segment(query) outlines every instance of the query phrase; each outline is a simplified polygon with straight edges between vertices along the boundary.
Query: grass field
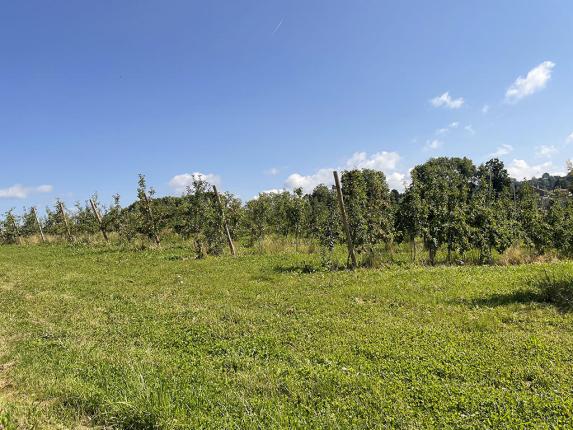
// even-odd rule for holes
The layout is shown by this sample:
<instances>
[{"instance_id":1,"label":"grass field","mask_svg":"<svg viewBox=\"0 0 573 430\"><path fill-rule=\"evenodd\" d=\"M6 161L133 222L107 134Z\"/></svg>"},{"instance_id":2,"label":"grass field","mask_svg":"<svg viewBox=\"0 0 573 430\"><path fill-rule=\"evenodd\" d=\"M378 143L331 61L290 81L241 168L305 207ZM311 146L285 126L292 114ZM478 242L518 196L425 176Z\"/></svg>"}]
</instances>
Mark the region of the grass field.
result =
<instances>
[{"instance_id":1,"label":"grass field","mask_svg":"<svg viewBox=\"0 0 573 430\"><path fill-rule=\"evenodd\" d=\"M115 249L54 246L0 247L0 428L58 428L94 427L139 429L164 428L554 428L573 428L573 313L543 301L530 284L546 272L573 272L573 262L499 267L393 267L389 269L307 273L317 257L294 254L213 258L197 261L183 248L136 252Z\"/></svg>"}]
</instances>

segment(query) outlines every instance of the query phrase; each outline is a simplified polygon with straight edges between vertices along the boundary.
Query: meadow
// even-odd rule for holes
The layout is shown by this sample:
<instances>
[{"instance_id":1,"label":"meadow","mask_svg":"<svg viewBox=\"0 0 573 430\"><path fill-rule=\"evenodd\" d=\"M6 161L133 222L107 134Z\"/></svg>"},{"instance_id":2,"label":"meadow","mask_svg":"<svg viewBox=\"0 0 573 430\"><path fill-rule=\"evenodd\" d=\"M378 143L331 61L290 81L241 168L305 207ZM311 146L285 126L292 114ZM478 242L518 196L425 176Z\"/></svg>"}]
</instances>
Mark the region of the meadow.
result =
<instances>
[{"instance_id":1,"label":"meadow","mask_svg":"<svg viewBox=\"0 0 573 430\"><path fill-rule=\"evenodd\" d=\"M406 265L333 272L321 270L318 256L289 252L276 254L196 259L183 245L137 252L114 247L51 246L0 246L0 428L112 428L137 429L234 428L570 428L573 424L573 313L559 303L552 303L533 285L541 276L572 273L573 262L561 262L508 266L429 267Z\"/></svg>"}]
</instances>

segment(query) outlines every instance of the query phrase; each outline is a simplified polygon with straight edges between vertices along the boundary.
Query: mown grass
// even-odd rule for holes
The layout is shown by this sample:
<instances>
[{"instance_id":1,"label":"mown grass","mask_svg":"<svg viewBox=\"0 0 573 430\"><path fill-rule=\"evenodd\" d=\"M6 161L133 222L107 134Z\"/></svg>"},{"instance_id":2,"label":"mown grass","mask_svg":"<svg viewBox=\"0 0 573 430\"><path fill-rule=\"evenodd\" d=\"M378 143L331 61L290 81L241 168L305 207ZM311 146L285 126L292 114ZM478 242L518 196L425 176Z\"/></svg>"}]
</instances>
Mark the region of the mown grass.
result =
<instances>
[{"instance_id":1,"label":"mown grass","mask_svg":"<svg viewBox=\"0 0 573 430\"><path fill-rule=\"evenodd\" d=\"M573 422L573 312L548 300L534 284L548 272L565 279L573 270L573 262L499 267L422 267L394 266L385 269L329 272L308 270L318 266L319 256L291 254L193 259L190 251L183 247L138 252L115 249L54 246L0 247L0 411L0 428L100 427L141 429L218 428L571 428Z\"/></svg>"}]
</instances>

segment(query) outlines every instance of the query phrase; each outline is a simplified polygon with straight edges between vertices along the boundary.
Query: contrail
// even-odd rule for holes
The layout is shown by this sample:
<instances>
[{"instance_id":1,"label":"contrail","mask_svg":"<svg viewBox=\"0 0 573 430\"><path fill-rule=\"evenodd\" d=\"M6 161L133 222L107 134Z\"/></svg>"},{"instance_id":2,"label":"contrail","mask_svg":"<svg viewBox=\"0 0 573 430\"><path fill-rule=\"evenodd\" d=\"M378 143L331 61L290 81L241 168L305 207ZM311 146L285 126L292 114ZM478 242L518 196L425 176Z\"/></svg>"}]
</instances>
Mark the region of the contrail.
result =
<instances>
[{"instance_id":1,"label":"contrail","mask_svg":"<svg viewBox=\"0 0 573 430\"><path fill-rule=\"evenodd\" d=\"M273 35L278 31L283 23L284 19L284 17L278 24L273 31L272 34Z\"/></svg>"}]
</instances>

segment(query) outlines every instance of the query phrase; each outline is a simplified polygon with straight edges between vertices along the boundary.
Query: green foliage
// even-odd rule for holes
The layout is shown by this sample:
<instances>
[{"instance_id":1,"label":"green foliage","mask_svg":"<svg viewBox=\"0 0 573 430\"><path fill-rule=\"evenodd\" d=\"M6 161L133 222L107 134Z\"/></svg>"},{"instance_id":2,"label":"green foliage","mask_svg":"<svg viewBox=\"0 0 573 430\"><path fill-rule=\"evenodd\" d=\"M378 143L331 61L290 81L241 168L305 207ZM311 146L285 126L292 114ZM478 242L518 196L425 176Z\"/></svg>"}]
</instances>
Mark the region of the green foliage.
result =
<instances>
[{"instance_id":1,"label":"green foliage","mask_svg":"<svg viewBox=\"0 0 573 430\"><path fill-rule=\"evenodd\" d=\"M430 160L412 169L412 182L403 193L389 189L383 172L368 169L346 171L341 175L343 193L354 246L364 261L390 261L395 244L410 243L412 260L418 261L417 243L422 243L427 251L430 263L434 265L438 254L445 250L448 262L462 264L470 252L477 255L482 263L492 263L495 255L524 244L532 256L556 253L564 257L573 255L573 198L565 186L571 182L571 174L564 178L543 175L541 179L519 182L512 180L501 161L493 159L476 168L469 159L440 157ZM336 195L327 185L321 185L308 195L301 190L262 193L244 204L229 192L220 195L231 237L262 252L273 241L297 249L302 246L313 252L319 247L322 255L330 254L334 246L345 242ZM123 208L117 195L109 208L100 208L106 233L110 233L111 241L145 248L150 240L160 243L160 235L170 240L192 241L198 257L223 254L226 239L223 233L222 215L209 185L197 178L184 196L156 197L153 189L148 190L145 177L140 174L138 182L137 201ZM33 211L25 211L19 218L11 212L1 220L0 239L2 243L33 242L38 230ZM87 243L101 241L100 227L90 205L86 202L66 211L72 235ZM48 208L41 220L49 241L65 240L68 235L59 206Z\"/></svg>"},{"instance_id":2,"label":"green foliage","mask_svg":"<svg viewBox=\"0 0 573 430\"><path fill-rule=\"evenodd\" d=\"M522 238L526 244L534 249L537 253L541 254L546 250L550 243L551 236L550 231L550 227L547 223L541 205L541 198L529 183L524 183L520 188L518 194L517 218L521 229Z\"/></svg>"},{"instance_id":3,"label":"green foliage","mask_svg":"<svg viewBox=\"0 0 573 430\"><path fill-rule=\"evenodd\" d=\"M265 235L269 229L272 195L269 193L260 193L258 197L247 202L244 215L244 224L249 240L250 247L256 243L260 242L264 239Z\"/></svg>"},{"instance_id":4,"label":"green foliage","mask_svg":"<svg viewBox=\"0 0 573 430\"><path fill-rule=\"evenodd\" d=\"M137 192L138 200L135 208L137 214L134 221L135 221L139 232L150 239L153 239L159 245L159 234L157 222L154 215L153 198L155 194L155 190L151 187L148 192L145 176L141 174L139 175Z\"/></svg>"},{"instance_id":5,"label":"green foliage","mask_svg":"<svg viewBox=\"0 0 573 430\"><path fill-rule=\"evenodd\" d=\"M40 233L39 231L34 212L33 208L28 209L24 209L23 214L21 218L20 232L22 236L32 236Z\"/></svg>"},{"instance_id":6,"label":"green foliage","mask_svg":"<svg viewBox=\"0 0 573 430\"><path fill-rule=\"evenodd\" d=\"M513 219L513 203L510 197L510 190L511 182L502 162L494 158L478 168L471 197L469 209L469 222L471 227L470 238L471 243L480 253L480 260L484 263L492 261L492 250L502 253L510 247L515 238L515 223Z\"/></svg>"},{"instance_id":7,"label":"green foliage","mask_svg":"<svg viewBox=\"0 0 573 430\"><path fill-rule=\"evenodd\" d=\"M393 228L393 210L388 186L383 172L368 169L347 171L343 172L341 179L342 189L353 241L358 250L371 249L374 244L392 242L394 233Z\"/></svg>"},{"instance_id":8,"label":"green foliage","mask_svg":"<svg viewBox=\"0 0 573 430\"><path fill-rule=\"evenodd\" d=\"M99 224L90 206L89 202L87 202L83 205L76 201L74 215L71 219L71 223L75 235L76 234L85 235L87 236L96 234L100 231ZM97 202L97 196L93 196L95 197Z\"/></svg>"},{"instance_id":9,"label":"green foliage","mask_svg":"<svg viewBox=\"0 0 573 430\"><path fill-rule=\"evenodd\" d=\"M222 254L225 241L223 233L222 217L220 210L216 201L214 192L210 190L210 185L206 182L198 176L194 177L192 186L188 187L185 199L185 203L182 207L184 220L181 231L185 237L189 237L193 239L197 257L201 258L208 254L213 255L218 255Z\"/></svg>"},{"instance_id":10,"label":"green foliage","mask_svg":"<svg viewBox=\"0 0 573 430\"><path fill-rule=\"evenodd\" d=\"M430 261L434 265L437 250L441 245L446 244L448 253L448 260L451 261L452 251L465 252L469 247L469 238L470 226L468 222L468 205L472 180L475 175L475 168L471 160L464 158L448 158L442 157L432 159L422 165L415 167L412 172L412 184L409 190L416 195L411 200L422 203L416 216L420 223L420 232L426 247L429 251ZM416 224L412 220L409 224Z\"/></svg>"},{"instance_id":11,"label":"green foliage","mask_svg":"<svg viewBox=\"0 0 573 430\"><path fill-rule=\"evenodd\" d=\"M555 271L546 271L543 276L536 280L533 285L539 291L541 300L553 304L563 311L573 311L573 276L570 271L558 270L560 271L553 270Z\"/></svg>"},{"instance_id":12,"label":"green foliage","mask_svg":"<svg viewBox=\"0 0 573 430\"><path fill-rule=\"evenodd\" d=\"M20 233L18 225L18 221L17 216L13 214L13 210L11 209L4 214L4 218L0 225L0 236L2 243L9 244L15 244L19 242Z\"/></svg>"}]
</instances>

